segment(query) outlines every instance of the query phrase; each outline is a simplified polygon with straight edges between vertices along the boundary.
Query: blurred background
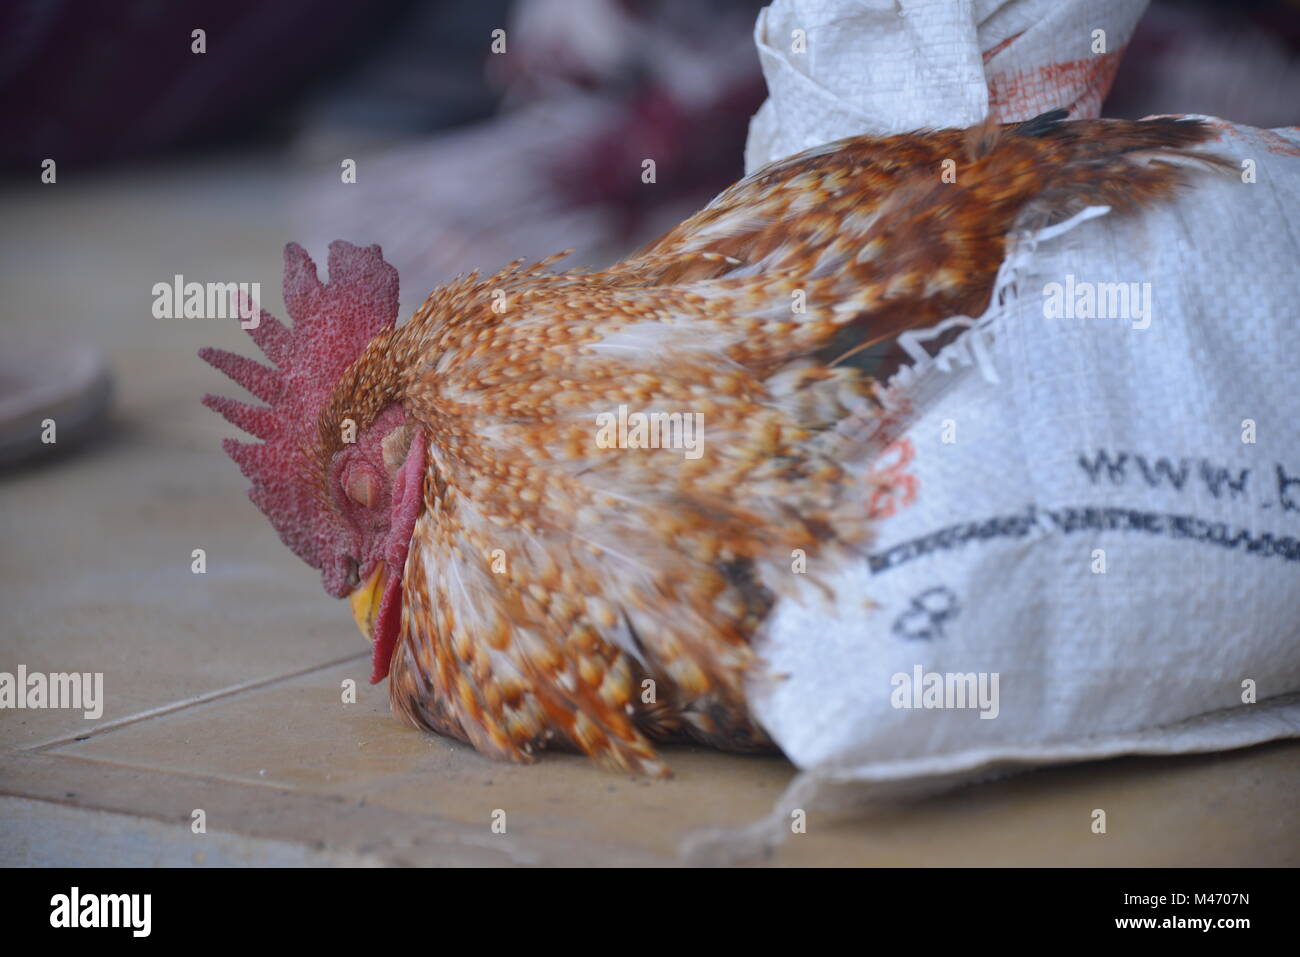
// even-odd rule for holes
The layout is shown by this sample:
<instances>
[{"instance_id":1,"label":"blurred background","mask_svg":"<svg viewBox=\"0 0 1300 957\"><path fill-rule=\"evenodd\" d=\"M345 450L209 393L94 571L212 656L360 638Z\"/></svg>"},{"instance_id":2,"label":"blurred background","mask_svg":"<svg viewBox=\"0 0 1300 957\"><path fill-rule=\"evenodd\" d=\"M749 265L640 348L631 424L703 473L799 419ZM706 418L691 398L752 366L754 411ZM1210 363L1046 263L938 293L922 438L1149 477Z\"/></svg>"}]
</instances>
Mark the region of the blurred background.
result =
<instances>
[{"instance_id":1,"label":"blurred background","mask_svg":"<svg viewBox=\"0 0 1300 957\"><path fill-rule=\"evenodd\" d=\"M0 98L7 104L0 166L11 190L34 184L42 159L53 157L62 183L149 169L224 171L224 182L244 182L254 191L273 183L282 237L315 247L337 237L379 242L398 267L411 309L426 290L460 271L577 247L575 263L604 263L671 226L739 176L749 117L766 95L751 37L758 8L756 0L256 0L167 4L161 0L90 3L12 0L0 10ZM1103 115L1201 112L1264 128L1300 123L1300 0L1152 3L1133 38ZM659 189L643 190L636 174L642 157L655 156ZM356 184L341 183L340 161L359 164ZM196 180L193 187L220 190L223 177ZM196 54L192 31L202 29L205 53Z\"/></svg>"},{"instance_id":2,"label":"blurred background","mask_svg":"<svg viewBox=\"0 0 1300 957\"><path fill-rule=\"evenodd\" d=\"M0 239L0 279L23 288L6 308L40 310L38 329L0 324L12 358L0 365L0 460L47 451L13 436L14 417L52 399L39 394L36 355L18 339L44 342L67 322L89 350L64 377L103 398L93 350L112 351L104 322L87 321L86 306L144 316L148 287L184 271L186 250L195 279L262 281L264 291L278 288L278 249L292 239L319 253L333 238L380 244L402 277L402 311L409 314L434 286L458 273L573 248L572 265L604 265L660 234L740 176L748 120L766 95L752 38L758 0L304 0L208 2L11 0L0 8L0 102L5 103L6 135L0 139L0 188L6 212ZM1300 123L1300 0L1158 0L1150 6L1129 46L1102 115L1201 112L1264 128ZM644 156L657 160L657 187L645 189L638 174ZM48 159L55 161L56 184L41 182ZM355 182L343 182L343 161L355 161ZM225 260L221 275L208 275L216 265L202 250ZM124 277L139 268L129 292Z\"/></svg>"},{"instance_id":3,"label":"blurred background","mask_svg":"<svg viewBox=\"0 0 1300 957\"><path fill-rule=\"evenodd\" d=\"M59 710L0 712L0 780L22 813L0 814L0 863L128 863L301 862L338 848L406 863L446 853L429 808L477 833L485 802L502 789L556 834L558 860L659 858L688 830L759 818L794 772L786 762L713 754L675 756L676 783L616 783L566 755L523 770L494 765L444 739L412 733L389 715L385 688L365 685L367 652L342 606L323 599L318 576L289 553L244 496L246 484L219 446L235 430L199 404L201 393L239 391L194 355L202 345L252 352L236 323L154 319L152 286L172 280L261 283L261 304L279 317L282 247L299 241L323 269L328 242L379 243L401 276L401 311L408 316L434 286L458 273L575 248L569 264L608 264L677 223L741 175L748 122L766 94L751 33L761 4L752 0L278 0L114 1L6 0L0 14L0 468L0 669L105 672L105 716L93 727ZM1111 778L1131 784L1133 826L1149 843L1104 847L1060 826L1063 793L1096 803L1106 774L1064 770L896 816L847 843L828 831L785 851L796 861L857 861L864 848L878 860L940 863L1205 862L1178 822L1203 820L1203 801L1248 817L1251 800L1294 811L1294 751L1272 746L1243 755L1112 765ZM1197 112L1265 128L1300 123L1300 0L1155 1L1134 34L1102 115ZM244 822L244 843L197 851L171 819L199 805ZM1214 860L1275 860L1288 852L1264 832L1208 852ZM100 812L139 816L130 842L98 822ZM340 680L356 680L361 714L338 709ZM297 795L292 814L266 797L273 786ZM642 158L657 160L656 186L641 184ZM58 420L58 443L39 441L45 418ZM1231 788L1243 775L1265 782L1252 793ZM207 573L193 575L191 554L206 549Z\"/></svg>"}]
</instances>

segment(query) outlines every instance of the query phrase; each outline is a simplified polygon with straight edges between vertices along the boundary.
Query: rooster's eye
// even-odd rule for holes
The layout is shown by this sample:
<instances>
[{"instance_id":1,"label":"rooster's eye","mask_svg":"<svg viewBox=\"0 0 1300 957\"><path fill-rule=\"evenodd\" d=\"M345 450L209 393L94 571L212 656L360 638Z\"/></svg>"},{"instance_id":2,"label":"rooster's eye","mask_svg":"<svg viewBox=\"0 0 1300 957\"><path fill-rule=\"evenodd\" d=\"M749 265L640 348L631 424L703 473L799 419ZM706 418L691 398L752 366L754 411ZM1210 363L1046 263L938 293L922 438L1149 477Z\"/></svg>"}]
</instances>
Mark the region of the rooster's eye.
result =
<instances>
[{"instance_id":1,"label":"rooster's eye","mask_svg":"<svg viewBox=\"0 0 1300 957\"><path fill-rule=\"evenodd\" d=\"M358 468L351 471L345 478L344 489L348 497L356 503L366 508L374 508L380 503L380 479L370 469Z\"/></svg>"}]
</instances>

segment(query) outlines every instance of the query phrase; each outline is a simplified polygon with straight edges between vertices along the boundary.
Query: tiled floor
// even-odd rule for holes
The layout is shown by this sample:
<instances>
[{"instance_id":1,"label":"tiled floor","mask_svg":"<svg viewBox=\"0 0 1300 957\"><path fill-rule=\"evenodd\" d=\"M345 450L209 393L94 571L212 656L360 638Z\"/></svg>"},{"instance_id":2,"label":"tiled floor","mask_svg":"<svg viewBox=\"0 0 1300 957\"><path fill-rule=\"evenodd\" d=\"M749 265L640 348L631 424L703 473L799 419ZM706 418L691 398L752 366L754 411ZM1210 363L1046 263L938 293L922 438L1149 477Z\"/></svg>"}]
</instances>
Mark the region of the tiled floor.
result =
<instances>
[{"instance_id":1,"label":"tiled floor","mask_svg":"<svg viewBox=\"0 0 1300 957\"><path fill-rule=\"evenodd\" d=\"M279 313L279 256L286 234L275 176L184 169L6 195L6 225L0 240L3 340L86 337L107 351L120 381L112 426L90 446L46 465L0 476L0 671L103 671L106 709L97 722L68 711L0 711L0 864L420 864L673 863L685 839L704 828L739 827L763 817L794 774L787 762L681 749L669 754L676 778L650 782L603 773L574 756L551 755L532 768L491 764L460 744L418 733L389 716L385 688L366 685L367 654L344 606L325 597L314 574L290 555L244 496L244 481L218 448L230 429L196 401L204 390L231 387L193 356L200 344L246 349L230 325L152 319L150 287L176 273L261 278L268 307ZM780 864L1300 864L1300 741L1231 753L1172 759L1128 759L1024 775L922 802L881 806L841 818L812 813L807 834L791 837L767 861ZM1108 810L1108 834L1092 835L1090 812ZM206 575L190 572L194 548L207 551ZM196 808L206 812L206 834L190 828ZM357 702L343 703L342 685L356 681ZM497 810L506 812L506 834L491 830Z\"/></svg>"}]
</instances>

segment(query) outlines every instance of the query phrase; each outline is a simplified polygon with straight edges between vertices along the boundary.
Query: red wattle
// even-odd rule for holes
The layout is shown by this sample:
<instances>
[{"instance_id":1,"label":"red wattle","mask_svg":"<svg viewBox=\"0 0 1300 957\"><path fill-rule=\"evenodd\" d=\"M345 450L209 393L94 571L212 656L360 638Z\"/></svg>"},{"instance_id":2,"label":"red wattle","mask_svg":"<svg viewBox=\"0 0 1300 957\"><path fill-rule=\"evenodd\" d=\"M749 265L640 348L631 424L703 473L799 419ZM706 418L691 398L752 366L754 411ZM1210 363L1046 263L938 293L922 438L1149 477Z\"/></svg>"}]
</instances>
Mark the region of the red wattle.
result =
<instances>
[{"instance_id":1,"label":"red wattle","mask_svg":"<svg viewBox=\"0 0 1300 957\"><path fill-rule=\"evenodd\" d=\"M374 636L371 683L378 683L387 677L394 648L400 635L403 578L407 554L417 519L423 507L423 482L427 457L427 441L421 429L413 438L405 461L395 478L389 536L384 547L384 557L389 575L374 628Z\"/></svg>"},{"instance_id":2,"label":"red wattle","mask_svg":"<svg viewBox=\"0 0 1300 957\"><path fill-rule=\"evenodd\" d=\"M393 652L400 633L402 600L402 582L401 569L390 571L374 626L371 684L378 683L388 676Z\"/></svg>"}]
</instances>

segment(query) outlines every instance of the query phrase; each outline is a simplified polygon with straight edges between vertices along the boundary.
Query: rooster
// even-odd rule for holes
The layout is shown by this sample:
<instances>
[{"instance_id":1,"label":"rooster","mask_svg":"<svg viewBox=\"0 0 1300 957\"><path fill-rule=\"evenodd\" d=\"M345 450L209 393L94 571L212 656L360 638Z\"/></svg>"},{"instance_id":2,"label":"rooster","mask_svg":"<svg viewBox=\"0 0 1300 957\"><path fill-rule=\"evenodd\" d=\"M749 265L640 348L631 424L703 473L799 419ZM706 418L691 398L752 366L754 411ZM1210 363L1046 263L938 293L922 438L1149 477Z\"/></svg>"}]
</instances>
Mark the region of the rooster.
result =
<instances>
[{"instance_id":1,"label":"rooster","mask_svg":"<svg viewBox=\"0 0 1300 957\"><path fill-rule=\"evenodd\" d=\"M774 163L743 179L649 247L602 271L552 271L554 259L461 277L435 290L407 323L397 327L398 277L377 246L330 245L328 284L301 247L285 248L284 295L292 329L264 312L251 334L274 367L219 349L199 354L267 404L252 405L208 394L203 402L263 442L223 444L252 484L250 496L296 554L321 572L327 593L351 599L354 617L373 645L373 682L389 679L391 707L417 726L460 739L491 757L531 763L547 746L577 749L611 769L665 775L655 744L680 737L735 751L768 751L773 745L746 705L746 682L761 672L752 642L777 600L792 587L791 555L821 569L860 552L870 533L870 473L869 425L882 415L871 380L845 355L951 316L984 312L1012 231L1046 225L1096 204L1126 215L1171 196L1189 174L1188 159L1227 165L1191 148L1212 138L1212 129L1195 120L1076 121L1058 110L1022 124L844 139ZM628 410L702 417L701 454L692 456L629 432L626 441L600 442L598 421Z\"/></svg>"}]
</instances>

